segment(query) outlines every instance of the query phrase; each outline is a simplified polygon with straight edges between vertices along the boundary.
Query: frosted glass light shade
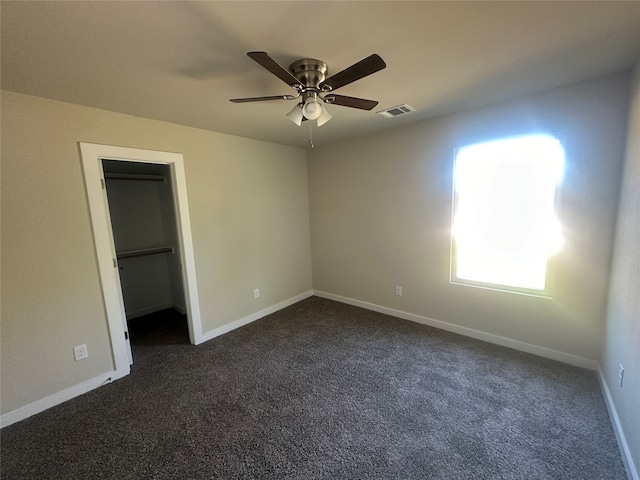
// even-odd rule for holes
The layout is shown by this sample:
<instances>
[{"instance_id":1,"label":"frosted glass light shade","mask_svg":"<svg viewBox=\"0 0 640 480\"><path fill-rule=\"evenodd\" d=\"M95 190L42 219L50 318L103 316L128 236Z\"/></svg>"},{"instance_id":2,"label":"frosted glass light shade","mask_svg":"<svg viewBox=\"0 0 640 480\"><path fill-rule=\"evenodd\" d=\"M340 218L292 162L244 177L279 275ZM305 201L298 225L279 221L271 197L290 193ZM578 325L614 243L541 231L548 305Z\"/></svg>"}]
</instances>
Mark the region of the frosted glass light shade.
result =
<instances>
[{"instance_id":1,"label":"frosted glass light shade","mask_svg":"<svg viewBox=\"0 0 640 480\"><path fill-rule=\"evenodd\" d=\"M302 106L298 104L294 106L294 107L286 116L294 123L298 126L301 126L303 117L303 111Z\"/></svg>"},{"instance_id":2,"label":"frosted glass light shade","mask_svg":"<svg viewBox=\"0 0 640 480\"><path fill-rule=\"evenodd\" d=\"M329 121L332 117L332 116L327 110L324 106L322 109L321 115L318 117L317 122L317 126L319 127L323 125Z\"/></svg>"}]
</instances>

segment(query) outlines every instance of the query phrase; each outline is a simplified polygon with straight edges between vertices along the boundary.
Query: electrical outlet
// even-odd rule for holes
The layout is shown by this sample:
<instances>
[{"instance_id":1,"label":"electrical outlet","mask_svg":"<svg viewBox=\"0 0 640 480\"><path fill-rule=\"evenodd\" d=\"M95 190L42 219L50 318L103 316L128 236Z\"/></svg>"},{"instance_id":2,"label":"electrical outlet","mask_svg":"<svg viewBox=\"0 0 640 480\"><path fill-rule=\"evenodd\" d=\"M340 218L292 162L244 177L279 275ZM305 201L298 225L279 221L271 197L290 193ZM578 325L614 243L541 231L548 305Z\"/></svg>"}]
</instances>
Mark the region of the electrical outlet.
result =
<instances>
[{"instance_id":1,"label":"electrical outlet","mask_svg":"<svg viewBox=\"0 0 640 480\"><path fill-rule=\"evenodd\" d=\"M620 386L622 389L623 385L624 373L624 368L622 364L620 362L619 366L619 370L618 375L620 379Z\"/></svg>"},{"instance_id":2,"label":"electrical outlet","mask_svg":"<svg viewBox=\"0 0 640 480\"><path fill-rule=\"evenodd\" d=\"M260 292L259 288L255 288L257 289L254 289L254 298L256 299L260 297Z\"/></svg>"},{"instance_id":3,"label":"electrical outlet","mask_svg":"<svg viewBox=\"0 0 640 480\"><path fill-rule=\"evenodd\" d=\"M80 345L73 347L75 361L81 360L87 358L88 356L88 352L86 343L81 345Z\"/></svg>"},{"instance_id":4,"label":"electrical outlet","mask_svg":"<svg viewBox=\"0 0 640 480\"><path fill-rule=\"evenodd\" d=\"M398 296L402 296L402 287L400 286L395 286L395 295Z\"/></svg>"}]
</instances>

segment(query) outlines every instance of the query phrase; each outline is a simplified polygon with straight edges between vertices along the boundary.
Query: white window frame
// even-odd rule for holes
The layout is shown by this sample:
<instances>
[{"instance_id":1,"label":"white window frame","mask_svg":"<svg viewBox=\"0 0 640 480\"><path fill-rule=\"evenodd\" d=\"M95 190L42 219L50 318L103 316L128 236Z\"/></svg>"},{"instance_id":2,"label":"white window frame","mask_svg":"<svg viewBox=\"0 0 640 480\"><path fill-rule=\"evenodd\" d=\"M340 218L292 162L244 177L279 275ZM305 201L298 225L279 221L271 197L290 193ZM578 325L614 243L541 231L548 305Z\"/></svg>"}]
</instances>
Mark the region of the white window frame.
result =
<instances>
[{"instance_id":1,"label":"white window frame","mask_svg":"<svg viewBox=\"0 0 640 480\"><path fill-rule=\"evenodd\" d=\"M453 154L452 203L452 211L451 222L452 228L450 254L450 283L456 285L486 289L503 292L545 298L552 298L553 296L557 254L550 254L546 261L545 287L541 290L503 284L501 284L467 279L456 276L457 268L458 254L456 241L453 233L458 203L458 196L456 188L457 178L456 171L458 156L460 151L465 148L485 143L489 143L538 135L544 135L552 138L558 141L562 147L563 142L559 136L555 135L540 133L533 133L514 137L497 138L487 142L481 142L462 147L455 148ZM557 181L554 193L554 212L559 212L561 187L560 186L561 182ZM566 170L566 157L562 168Z\"/></svg>"}]
</instances>

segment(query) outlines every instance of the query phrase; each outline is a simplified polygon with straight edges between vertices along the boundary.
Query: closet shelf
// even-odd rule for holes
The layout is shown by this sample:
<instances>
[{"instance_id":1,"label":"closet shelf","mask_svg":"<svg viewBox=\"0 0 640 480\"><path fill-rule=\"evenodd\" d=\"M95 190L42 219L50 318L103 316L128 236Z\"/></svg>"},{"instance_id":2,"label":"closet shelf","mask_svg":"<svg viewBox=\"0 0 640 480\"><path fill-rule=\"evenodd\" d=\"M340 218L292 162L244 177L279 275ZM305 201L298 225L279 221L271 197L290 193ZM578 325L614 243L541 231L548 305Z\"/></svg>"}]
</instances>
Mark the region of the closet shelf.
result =
<instances>
[{"instance_id":1,"label":"closet shelf","mask_svg":"<svg viewBox=\"0 0 640 480\"><path fill-rule=\"evenodd\" d=\"M140 174L129 174L109 173L105 173L105 179L118 180L144 181L152 181L165 182L165 177L160 175Z\"/></svg>"},{"instance_id":2,"label":"closet shelf","mask_svg":"<svg viewBox=\"0 0 640 480\"><path fill-rule=\"evenodd\" d=\"M151 255L169 253L174 253L173 247L169 246L163 246L159 247L131 250L117 253L117 260L123 259Z\"/></svg>"}]
</instances>

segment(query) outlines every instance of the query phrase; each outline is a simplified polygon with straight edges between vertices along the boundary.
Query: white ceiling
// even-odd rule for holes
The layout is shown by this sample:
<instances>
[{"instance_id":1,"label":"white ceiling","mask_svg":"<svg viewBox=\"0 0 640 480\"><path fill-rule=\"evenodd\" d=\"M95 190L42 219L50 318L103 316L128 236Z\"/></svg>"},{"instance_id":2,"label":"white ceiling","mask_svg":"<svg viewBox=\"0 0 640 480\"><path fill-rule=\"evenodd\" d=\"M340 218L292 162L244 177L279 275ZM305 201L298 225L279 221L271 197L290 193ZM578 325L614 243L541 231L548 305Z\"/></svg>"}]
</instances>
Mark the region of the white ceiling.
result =
<instances>
[{"instance_id":1,"label":"white ceiling","mask_svg":"<svg viewBox=\"0 0 640 480\"><path fill-rule=\"evenodd\" d=\"M264 51L285 67L299 58L318 58L328 63L330 76L373 53L381 55L388 68L340 89L335 93L377 100L380 104L371 112L337 106L328 106L334 118L321 128L313 127L316 145L507 99L627 69L640 61L640 1L532 2L313 1L205 2L106 1L1 1L0 6L1 28L1 85L3 89L247 137L303 147L308 143L308 126L297 127L284 116L296 102L286 101L234 104L228 98L296 93L291 88L245 55L249 51ZM373 112L405 103L413 107L416 112L386 120Z\"/></svg>"}]
</instances>

